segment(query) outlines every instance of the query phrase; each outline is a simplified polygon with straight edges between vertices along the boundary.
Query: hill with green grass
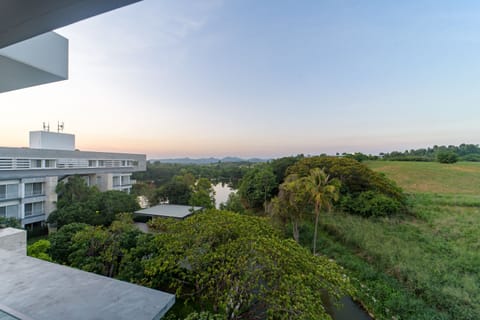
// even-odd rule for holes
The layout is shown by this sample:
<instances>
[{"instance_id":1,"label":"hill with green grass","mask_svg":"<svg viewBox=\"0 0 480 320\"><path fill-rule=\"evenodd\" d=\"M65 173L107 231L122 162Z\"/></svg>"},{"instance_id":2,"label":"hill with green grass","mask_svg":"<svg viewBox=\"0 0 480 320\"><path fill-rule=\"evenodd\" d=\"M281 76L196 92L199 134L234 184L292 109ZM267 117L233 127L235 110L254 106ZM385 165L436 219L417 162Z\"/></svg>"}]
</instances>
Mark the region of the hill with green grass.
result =
<instances>
[{"instance_id":1,"label":"hill with green grass","mask_svg":"<svg viewBox=\"0 0 480 320\"><path fill-rule=\"evenodd\" d=\"M389 178L393 180L408 193L433 193L456 194L466 194L473 195L480 194L480 163L474 162L460 162L453 164L443 164L435 162L417 162L395 161L366 161L365 164L375 171L383 173Z\"/></svg>"},{"instance_id":2,"label":"hill with green grass","mask_svg":"<svg viewBox=\"0 0 480 320\"><path fill-rule=\"evenodd\" d=\"M317 245L323 253L327 254L345 267L361 289L360 299L374 315L376 319L442 319L461 320L480 319L480 243L480 163L468 163L444 164L428 162L367 161L367 166L393 180L408 193L409 214L402 216L367 219L342 213L325 214L322 220L322 237Z\"/></svg>"}]
</instances>

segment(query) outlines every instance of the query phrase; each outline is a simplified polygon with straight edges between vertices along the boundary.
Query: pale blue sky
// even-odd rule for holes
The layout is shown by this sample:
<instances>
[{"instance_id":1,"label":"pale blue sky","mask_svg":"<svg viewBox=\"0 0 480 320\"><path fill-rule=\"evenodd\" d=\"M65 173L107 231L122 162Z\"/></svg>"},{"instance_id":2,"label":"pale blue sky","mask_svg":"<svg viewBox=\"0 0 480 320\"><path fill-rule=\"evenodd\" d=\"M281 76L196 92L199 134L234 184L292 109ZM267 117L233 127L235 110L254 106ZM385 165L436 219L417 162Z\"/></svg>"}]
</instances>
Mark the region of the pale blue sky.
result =
<instances>
[{"instance_id":1,"label":"pale blue sky","mask_svg":"<svg viewBox=\"0 0 480 320\"><path fill-rule=\"evenodd\" d=\"M271 157L301 153L310 154L362 151L368 153L407 149L441 144L480 143L480 3L476 1L447 1L269 0L189 0L145 0L137 4L57 30L70 40L70 80L0 95L0 104L4 116L0 118L0 146L23 146L27 144L27 132L32 129L40 129L43 121L64 120L67 132L77 133L77 147L86 150L104 150L147 153L148 157L203 156L225 156L229 155Z\"/></svg>"}]
</instances>

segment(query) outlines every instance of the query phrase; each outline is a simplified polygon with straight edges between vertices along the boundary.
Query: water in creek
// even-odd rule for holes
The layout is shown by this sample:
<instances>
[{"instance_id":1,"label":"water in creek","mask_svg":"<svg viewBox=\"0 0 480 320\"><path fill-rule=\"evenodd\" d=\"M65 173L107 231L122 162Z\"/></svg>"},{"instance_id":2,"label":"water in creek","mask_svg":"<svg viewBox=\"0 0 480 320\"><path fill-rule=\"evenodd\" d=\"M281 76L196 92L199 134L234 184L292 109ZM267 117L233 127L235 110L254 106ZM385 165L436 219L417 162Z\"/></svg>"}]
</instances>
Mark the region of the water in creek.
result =
<instances>
[{"instance_id":1,"label":"water in creek","mask_svg":"<svg viewBox=\"0 0 480 320\"><path fill-rule=\"evenodd\" d=\"M226 184L219 183L215 185L213 185L213 188L215 192L215 202L216 208L219 208L220 204L226 202L230 193L235 192L237 191L233 189L232 189Z\"/></svg>"},{"instance_id":2,"label":"water in creek","mask_svg":"<svg viewBox=\"0 0 480 320\"><path fill-rule=\"evenodd\" d=\"M327 311L332 317L335 320L373 320L368 314L365 310L364 310L356 303L349 297L344 297L339 301L342 305L338 307L327 303L326 307Z\"/></svg>"}]
</instances>

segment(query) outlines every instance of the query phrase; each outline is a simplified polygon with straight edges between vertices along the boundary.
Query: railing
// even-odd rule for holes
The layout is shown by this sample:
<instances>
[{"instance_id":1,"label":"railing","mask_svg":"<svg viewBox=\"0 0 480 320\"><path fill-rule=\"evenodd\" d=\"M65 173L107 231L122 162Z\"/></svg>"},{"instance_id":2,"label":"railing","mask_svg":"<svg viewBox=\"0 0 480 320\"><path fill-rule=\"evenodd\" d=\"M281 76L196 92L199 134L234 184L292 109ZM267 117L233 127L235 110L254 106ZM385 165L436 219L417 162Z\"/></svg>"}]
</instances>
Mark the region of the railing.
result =
<instances>
[{"instance_id":1,"label":"railing","mask_svg":"<svg viewBox=\"0 0 480 320\"><path fill-rule=\"evenodd\" d=\"M50 159L36 159L14 158L0 158L0 170L6 170L39 169L45 170L54 169L69 169L92 168L131 168L138 165L138 161L134 160L119 160L105 159L101 160L81 159L70 158ZM42 166L39 166L37 161L41 161Z\"/></svg>"}]
</instances>

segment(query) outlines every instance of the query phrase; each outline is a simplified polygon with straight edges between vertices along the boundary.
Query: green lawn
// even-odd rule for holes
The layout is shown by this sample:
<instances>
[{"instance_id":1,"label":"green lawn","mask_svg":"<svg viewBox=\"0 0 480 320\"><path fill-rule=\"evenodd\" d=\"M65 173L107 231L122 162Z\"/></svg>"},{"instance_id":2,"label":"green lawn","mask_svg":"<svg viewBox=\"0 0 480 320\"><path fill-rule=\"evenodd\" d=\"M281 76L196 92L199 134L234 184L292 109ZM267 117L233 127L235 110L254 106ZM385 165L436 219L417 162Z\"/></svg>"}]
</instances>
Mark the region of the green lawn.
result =
<instances>
[{"instance_id":1,"label":"green lawn","mask_svg":"<svg viewBox=\"0 0 480 320\"><path fill-rule=\"evenodd\" d=\"M412 216L376 219L369 219L337 213L323 216L322 227L325 233L319 244L323 241L323 250L327 252L333 250L331 245L327 245L333 240L344 247L342 253L336 252L335 258L368 286L373 286L371 294L378 297L370 300L369 305L376 303L381 307L372 307L378 319L391 319L392 310L398 319L480 319L480 163L461 163L453 165L444 165L436 163L404 162L388 162L378 161L366 163L373 169L384 173L398 183L409 195ZM368 268L381 271L383 275L374 275ZM352 263L356 259L361 259L356 263Z\"/></svg>"},{"instance_id":2,"label":"green lawn","mask_svg":"<svg viewBox=\"0 0 480 320\"><path fill-rule=\"evenodd\" d=\"M368 161L364 163L373 170L384 173L390 178L394 180L408 193L437 193L460 194L467 194L471 195L480 194L480 163L474 162L461 162L453 164L442 164L435 162L418 162L396 161Z\"/></svg>"}]
</instances>

